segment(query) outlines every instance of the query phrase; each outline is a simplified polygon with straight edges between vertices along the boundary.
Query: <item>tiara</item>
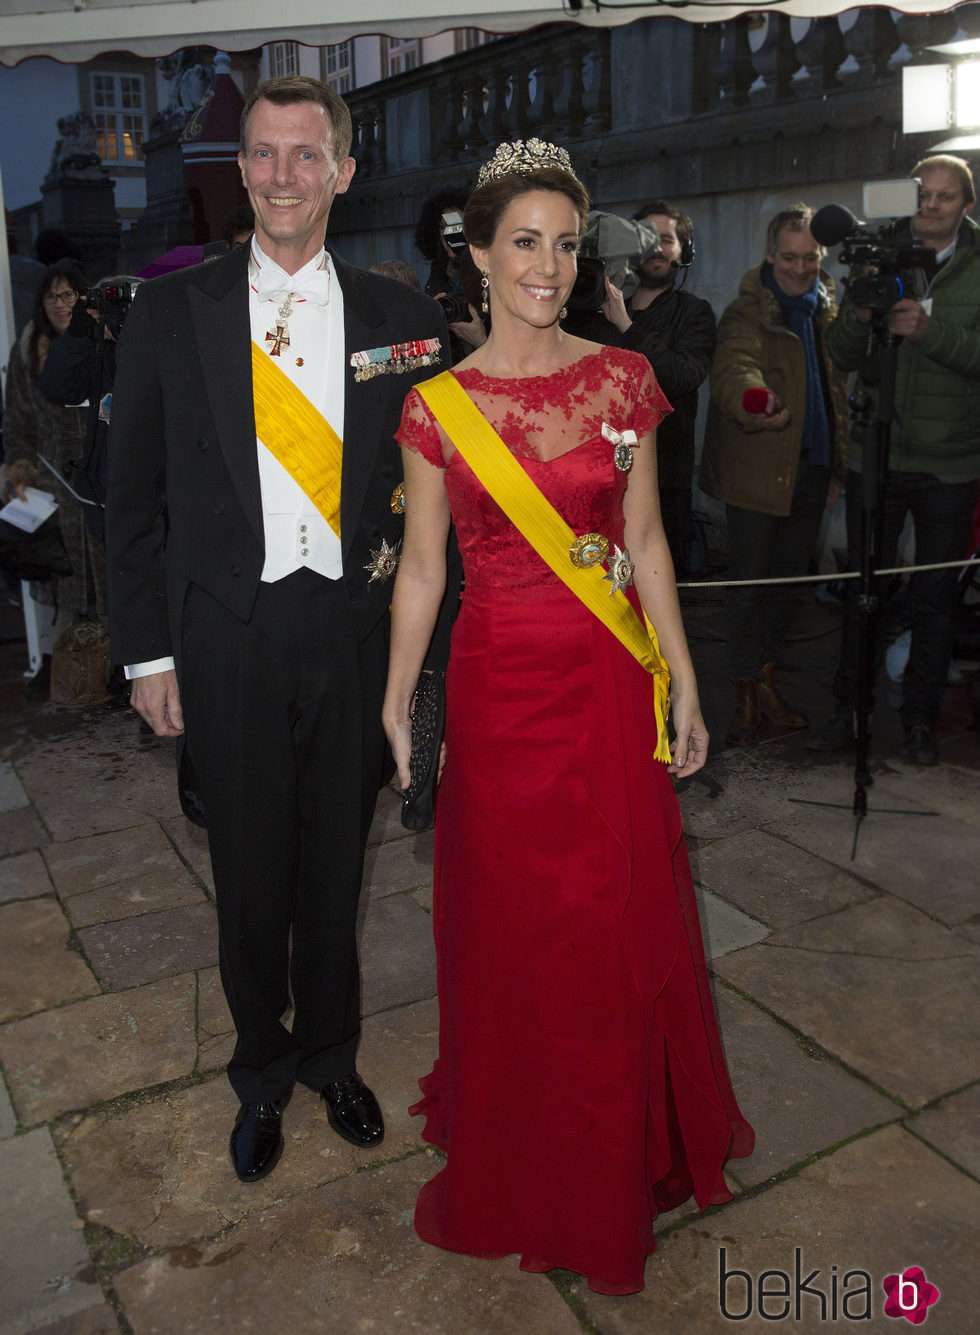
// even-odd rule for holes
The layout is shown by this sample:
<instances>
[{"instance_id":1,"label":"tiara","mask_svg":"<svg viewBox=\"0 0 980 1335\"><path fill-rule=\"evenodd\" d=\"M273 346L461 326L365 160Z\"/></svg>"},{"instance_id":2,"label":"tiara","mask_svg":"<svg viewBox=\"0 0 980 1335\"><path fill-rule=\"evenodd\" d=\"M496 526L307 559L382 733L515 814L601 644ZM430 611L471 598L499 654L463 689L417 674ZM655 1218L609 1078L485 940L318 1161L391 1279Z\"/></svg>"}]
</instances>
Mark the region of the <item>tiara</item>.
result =
<instances>
[{"instance_id":1,"label":"tiara","mask_svg":"<svg viewBox=\"0 0 980 1335\"><path fill-rule=\"evenodd\" d=\"M481 167L477 181L477 188L511 173L526 174L545 168L557 169L565 172L577 180L567 150L535 137L525 141L520 140L502 143L498 146L492 158Z\"/></svg>"}]
</instances>

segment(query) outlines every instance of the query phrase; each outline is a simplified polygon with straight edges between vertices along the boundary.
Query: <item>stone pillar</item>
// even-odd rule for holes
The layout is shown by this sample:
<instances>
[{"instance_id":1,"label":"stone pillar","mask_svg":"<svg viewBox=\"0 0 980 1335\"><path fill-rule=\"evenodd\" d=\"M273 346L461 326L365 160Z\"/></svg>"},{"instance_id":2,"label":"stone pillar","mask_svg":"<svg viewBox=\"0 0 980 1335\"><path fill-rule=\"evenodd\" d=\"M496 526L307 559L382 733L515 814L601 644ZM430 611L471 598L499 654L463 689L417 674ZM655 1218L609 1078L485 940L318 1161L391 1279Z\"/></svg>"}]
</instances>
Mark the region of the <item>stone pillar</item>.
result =
<instances>
[{"instance_id":1,"label":"stone pillar","mask_svg":"<svg viewBox=\"0 0 980 1335\"><path fill-rule=\"evenodd\" d=\"M41 188L41 227L61 229L76 246L85 272L93 281L115 271L119 241L113 183L96 150L96 135L94 123L88 113L78 112L57 121L61 137L56 143L49 171Z\"/></svg>"},{"instance_id":2,"label":"stone pillar","mask_svg":"<svg viewBox=\"0 0 980 1335\"><path fill-rule=\"evenodd\" d=\"M244 100L230 73L230 57L220 50L214 56L214 80L198 107L190 115L181 134L181 150L184 162L184 173L192 218L192 244L200 244L220 240L223 223L229 212L248 201L237 162L239 143L239 126Z\"/></svg>"}]
</instances>

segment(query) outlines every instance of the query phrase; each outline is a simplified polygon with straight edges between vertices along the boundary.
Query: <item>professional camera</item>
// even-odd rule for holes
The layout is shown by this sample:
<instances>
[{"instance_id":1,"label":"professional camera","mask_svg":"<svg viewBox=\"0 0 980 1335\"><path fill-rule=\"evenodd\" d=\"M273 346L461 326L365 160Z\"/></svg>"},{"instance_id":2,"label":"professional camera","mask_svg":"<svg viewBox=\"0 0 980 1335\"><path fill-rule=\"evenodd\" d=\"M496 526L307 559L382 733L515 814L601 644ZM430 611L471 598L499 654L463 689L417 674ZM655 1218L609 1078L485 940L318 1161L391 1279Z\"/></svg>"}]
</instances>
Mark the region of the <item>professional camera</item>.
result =
<instances>
[{"instance_id":1,"label":"professional camera","mask_svg":"<svg viewBox=\"0 0 980 1335\"><path fill-rule=\"evenodd\" d=\"M88 289L85 298L85 306L87 310L95 310L98 323L105 326L113 337L117 338L141 280L134 279L116 282L104 282Z\"/></svg>"},{"instance_id":2,"label":"professional camera","mask_svg":"<svg viewBox=\"0 0 980 1335\"><path fill-rule=\"evenodd\" d=\"M446 245L454 257L465 251L468 246L463 233L463 227L461 214L453 209L442 213L443 227L442 237Z\"/></svg>"},{"instance_id":3,"label":"professional camera","mask_svg":"<svg viewBox=\"0 0 980 1335\"><path fill-rule=\"evenodd\" d=\"M465 297L458 294L445 294L435 299L445 314L447 323L462 322L469 322L472 317Z\"/></svg>"},{"instance_id":4,"label":"professional camera","mask_svg":"<svg viewBox=\"0 0 980 1335\"><path fill-rule=\"evenodd\" d=\"M594 210L589 215L586 229L579 244L577 280L566 304L571 311L598 311L606 298L605 280L607 276L613 284L621 289L626 298L631 297L639 285L638 270L643 262L658 251L660 243L659 231L652 222L628 221L613 215Z\"/></svg>"},{"instance_id":5,"label":"professional camera","mask_svg":"<svg viewBox=\"0 0 980 1335\"><path fill-rule=\"evenodd\" d=\"M908 286L917 287L916 273L924 275L921 286L924 291L926 275L935 270L935 251L919 242L911 232L907 218L918 211L918 181L910 180L868 183L864 187L864 209L870 216L891 217L877 229L859 220L845 207L832 204L819 209L810 222L810 232L820 245L828 247L843 243L838 258L852 269L852 275L844 281L855 305L881 313L889 311L903 296L909 295Z\"/></svg>"}]
</instances>

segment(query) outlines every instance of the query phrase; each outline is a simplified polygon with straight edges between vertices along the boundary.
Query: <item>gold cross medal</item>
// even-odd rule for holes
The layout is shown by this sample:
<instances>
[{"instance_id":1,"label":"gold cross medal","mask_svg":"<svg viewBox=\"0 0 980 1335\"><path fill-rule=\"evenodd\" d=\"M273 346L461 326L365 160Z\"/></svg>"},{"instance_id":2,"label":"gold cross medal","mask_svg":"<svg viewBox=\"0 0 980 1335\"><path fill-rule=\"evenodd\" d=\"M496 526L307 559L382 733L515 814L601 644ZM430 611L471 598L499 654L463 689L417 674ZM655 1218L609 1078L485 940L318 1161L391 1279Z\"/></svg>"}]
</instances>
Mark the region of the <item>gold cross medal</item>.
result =
<instances>
[{"instance_id":1,"label":"gold cross medal","mask_svg":"<svg viewBox=\"0 0 980 1335\"><path fill-rule=\"evenodd\" d=\"M392 546L383 538L380 550L370 550L371 560L363 568L371 572L369 583L377 581L385 582L393 577L396 572L400 558L401 538Z\"/></svg>"}]
</instances>

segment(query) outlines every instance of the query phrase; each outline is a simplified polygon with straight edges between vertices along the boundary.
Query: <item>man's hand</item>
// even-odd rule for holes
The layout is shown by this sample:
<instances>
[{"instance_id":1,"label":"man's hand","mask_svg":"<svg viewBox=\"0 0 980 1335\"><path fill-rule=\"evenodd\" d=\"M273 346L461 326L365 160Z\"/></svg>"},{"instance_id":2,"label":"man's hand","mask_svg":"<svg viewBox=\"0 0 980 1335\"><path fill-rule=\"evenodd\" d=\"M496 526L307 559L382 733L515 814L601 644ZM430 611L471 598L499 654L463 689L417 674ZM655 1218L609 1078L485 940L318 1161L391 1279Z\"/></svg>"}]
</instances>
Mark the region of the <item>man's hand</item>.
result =
<instances>
[{"instance_id":1,"label":"man's hand","mask_svg":"<svg viewBox=\"0 0 980 1335\"><path fill-rule=\"evenodd\" d=\"M777 412L770 416L753 413L748 415L753 423L765 430L780 430L786 427L791 419L790 409L786 408L780 408Z\"/></svg>"},{"instance_id":2,"label":"man's hand","mask_svg":"<svg viewBox=\"0 0 980 1335\"><path fill-rule=\"evenodd\" d=\"M478 313L473 305L469 303L470 321L457 321L449 323L448 327L451 333L473 348L478 348L483 345L487 337L485 328Z\"/></svg>"},{"instance_id":3,"label":"man's hand","mask_svg":"<svg viewBox=\"0 0 980 1335\"><path fill-rule=\"evenodd\" d=\"M843 492L843 484L835 477L831 477L828 488L828 493L826 505L827 512L832 512L835 508L839 499Z\"/></svg>"},{"instance_id":4,"label":"man's hand","mask_svg":"<svg viewBox=\"0 0 980 1335\"><path fill-rule=\"evenodd\" d=\"M162 737L176 737L183 734L184 728L176 672L171 669L166 671L135 678L131 683L131 704L152 728L155 734Z\"/></svg>"},{"instance_id":5,"label":"man's hand","mask_svg":"<svg viewBox=\"0 0 980 1335\"><path fill-rule=\"evenodd\" d=\"M625 333L631 326L633 322L626 308L623 292L606 277L605 284L607 295L602 307L602 311L606 319L616 327L620 333Z\"/></svg>"},{"instance_id":6,"label":"man's hand","mask_svg":"<svg viewBox=\"0 0 980 1335\"><path fill-rule=\"evenodd\" d=\"M903 297L891 310L889 316L889 329L893 335L905 337L915 341L923 337L928 327L930 318L917 300Z\"/></svg>"}]
</instances>

